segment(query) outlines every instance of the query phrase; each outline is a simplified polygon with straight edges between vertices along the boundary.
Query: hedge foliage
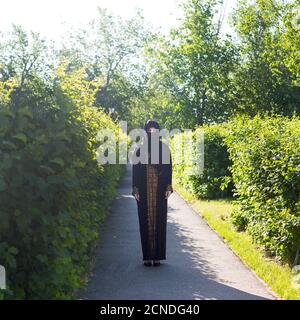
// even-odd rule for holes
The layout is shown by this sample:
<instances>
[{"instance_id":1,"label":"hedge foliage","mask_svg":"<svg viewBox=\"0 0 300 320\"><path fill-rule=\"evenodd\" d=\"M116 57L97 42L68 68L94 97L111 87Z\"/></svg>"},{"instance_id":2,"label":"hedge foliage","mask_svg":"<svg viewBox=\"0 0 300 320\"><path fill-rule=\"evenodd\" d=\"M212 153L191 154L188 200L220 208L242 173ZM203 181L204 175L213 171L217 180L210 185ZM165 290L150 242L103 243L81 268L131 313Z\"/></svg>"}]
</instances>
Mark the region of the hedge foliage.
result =
<instances>
[{"instance_id":1,"label":"hedge foliage","mask_svg":"<svg viewBox=\"0 0 300 320\"><path fill-rule=\"evenodd\" d=\"M188 191L193 193L198 199L212 199L230 197L232 196L232 191L233 185L231 181L231 173L228 168L231 163L225 142L223 141L226 134L226 127L222 124L216 124L214 125L204 125L196 129L192 134L193 138L195 142L196 136L200 137L200 131L204 131L204 164L203 173L194 175L187 175L185 170L186 166L186 162L178 163L174 166L174 175L175 181L184 187ZM176 139L181 136L181 140L177 141L183 141L183 136L188 133L182 132L177 135ZM173 151L176 150L173 146Z\"/></svg>"},{"instance_id":2,"label":"hedge foliage","mask_svg":"<svg viewBox=\"0 0 300 320\"><path fill-rule=\"evenodd\" d=\"M287 117L276 115L263 115L257 114L253 119L248 116L237 116L225 123L202 126L195 130L204 130L204 170L202 175L185 175L184 164L174 164L174 175L175 181L199 198L209 199L234 196L234 201L237 205L231 215L233 224L241 231L247 230L256 242L264 247L266 253L283 261L296 264L295 258L300 252L300 119L296 116Z\"/></svg>"},{"instance_id":3,"label":"hedge foliage","mask_svg":"<svg viewBox=\"0 0 300 320\"><path fill-rule=\"evenodd\" d=\"M241 229L247 229L255 240L264 246L267 252L285 261L294 262L297 251L300 247L300 117L267 116L262 116L258 114L252 120L245 116L237 117L228 123L228 134L225 139L231 159L233 163L231 169L239 208L232 214L233 222Z\"/></svg>"},{"instance_id":4,"label":"hedge foliage","mask_svg":"<svg viewBox=\"0 0 300 320\"><path fill-rule=\"evenodd\" d=\"M91 264L91 255L99 236L99 227L115 194L115 189L120 178L124 172L124 165L98 165L96 158L96 150L100 143L96 138L97 131L105 127L118 132L118 128L108 115L92 106L94 100L93 89L83 76L84 70L65 73L66 63L57 70L58 81L46 100L53 103L38 109L34 91L27 87L25 94L18 88L10 89L9 93L3 91L0 107L0 228L0 264L6 267L8 289L0 293L0 297L7 299L68 299L74 297L74 292L84 284L84 276Z\"/></svg>"}]
</instances>

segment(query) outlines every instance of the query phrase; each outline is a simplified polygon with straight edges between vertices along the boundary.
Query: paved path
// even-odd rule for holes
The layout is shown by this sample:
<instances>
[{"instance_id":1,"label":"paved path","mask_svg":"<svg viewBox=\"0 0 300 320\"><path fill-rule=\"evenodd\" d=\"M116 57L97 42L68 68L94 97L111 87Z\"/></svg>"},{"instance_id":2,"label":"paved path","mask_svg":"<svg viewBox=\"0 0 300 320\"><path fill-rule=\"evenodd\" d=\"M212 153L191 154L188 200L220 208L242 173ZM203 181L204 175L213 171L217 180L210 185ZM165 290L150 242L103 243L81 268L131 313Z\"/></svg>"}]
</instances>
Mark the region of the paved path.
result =
<instances>
[{"instance_id":1,"label":"paved path","mask_svg":"<svg viewBox=\"0 0 300 320\"><path fill-rule=\"evenodd\" d=\"M168 203L168 216L167 237L166 258L159 267L145 267L142 263L142 256L136 203L131 194L131 168L129 164L127 173L120 185L110 213L103 228L101 237L97 252L96 264L87 290L80 293L80 299L97 299L104 300L111 299L118 300L122 299L133 300L140 299L144 300L163 299L181 300L218 299L275 299L263 282L256 277L239 259L197 213L191 209L183 199L175 192L170 197Z\"/></svg>"}]
</instances>

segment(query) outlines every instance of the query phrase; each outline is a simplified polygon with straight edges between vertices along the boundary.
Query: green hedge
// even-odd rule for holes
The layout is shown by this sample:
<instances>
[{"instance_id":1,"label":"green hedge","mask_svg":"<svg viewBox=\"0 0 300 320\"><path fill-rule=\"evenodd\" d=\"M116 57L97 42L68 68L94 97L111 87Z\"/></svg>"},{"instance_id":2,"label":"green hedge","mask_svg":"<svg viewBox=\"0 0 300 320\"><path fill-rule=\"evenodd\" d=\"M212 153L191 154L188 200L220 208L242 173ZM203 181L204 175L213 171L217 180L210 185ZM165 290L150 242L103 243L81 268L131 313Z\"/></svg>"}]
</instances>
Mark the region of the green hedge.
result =
<instances>
[{"instance_id":1,"label":"green hedge","mask_svg":"<svg viewBox=\"0 0 300 320\"><path fill-rule=\"evenodd\" d=\"M62 86L52 98L54 105L39 112L30 102L35 100L34 94L23 99L12 99L0 104L0 240L0 264L6 267L8 289L0 293L0 299L73 299L75 290L84 285L83 275L91 265L91 255L99 236L99 227L105 218L109 206L115 194L116 186L125 169L122 165L111 165L99 166L96 159L96 151L99 144L95 137L99 129L108 127L117 132L117 126L105 113L91 106L83 107L80 102L77 106L67 88ZM81 90L82 96L86 97L86 92Z\"/></svg>"},{"instance_id":2,"label":"green hedge","mask_svg":"<svg viewBox=\"0 0 300 320\"><path fill-rule=\"evenodd\" d=\"M199 198L208 199L227 197L233 196L237 205L231 216L233 224L241 231L246 229L252 236L254 240L265 248L266 253L286 262L295 263L295 258L300 250L300 120L298 116L288 117L273 115L259 115L251 119L247 116L237 116L227 123L211 125L206 125L196 130L204 130L204 171L202 175L186 175L184 171L184 164L174 164L174 176L176 183L180 184L186 191L191 192Z\"/></svg>"},{"instance_id":3,"label":"green hedge","mask_svg":"<svg viewBox=\"0 0 300 320\"><path fill-rule=\"evenodd\" d=\"M192 192L198 199L212 199L230 197L232 196L233 185L231 181L231 173L228 168L231 164L227 150L227 146L224 142L224 138L226 134L226 127L222 124L217 124L213 125L205 125L198 128L193 132L194 139L198 131L204 130L204 169L202 174L198 175L186 175L184 170L185 164L181 163L174 165L174 178L176 182L185 188L188 192ZM181 136L186 133L180 133Z\"/></svg>"},{"instance_id":4,"label":"green hedge","mask_svg":"<svg viewBox=\"0 0 300 320\"><path fill-rule=\"evenodd\" d=\"M288 118L280 116L264 116L258 115L251 119L245 116L237 117L228 123L228 134L225 138L233 165L231 169L237 196L238 208L232 215L234 224L241 230L247 229L255 240L264 246L267 252L285 261L293 262L300 247L300 119L295 116Z\"/></svg>"}]
</instances>

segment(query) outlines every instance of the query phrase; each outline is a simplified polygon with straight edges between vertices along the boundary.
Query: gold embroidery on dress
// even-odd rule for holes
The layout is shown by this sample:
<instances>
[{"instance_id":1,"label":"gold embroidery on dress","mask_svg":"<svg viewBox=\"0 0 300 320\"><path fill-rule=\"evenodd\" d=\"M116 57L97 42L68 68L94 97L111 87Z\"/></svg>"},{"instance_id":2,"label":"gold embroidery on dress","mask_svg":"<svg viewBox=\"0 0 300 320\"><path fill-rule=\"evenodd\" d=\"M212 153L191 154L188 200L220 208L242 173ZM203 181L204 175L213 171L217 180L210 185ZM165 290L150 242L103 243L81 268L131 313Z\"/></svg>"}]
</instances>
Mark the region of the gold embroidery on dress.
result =
<instances>
[{"instance_id":1,"label":"gold embroidery on dress","mask_svg":"<svg viewBox=\"0 0 300 320\"><path fill-rule=\"evenodd\" d=\"M158 179L156 171L155 166L151 164L147 164L147 205L148 211L147 209L148 219L149 241L149 247L150 255L154 260L155 256L155 249L156 229L156 210L157 212L156 203L157 191L158 183Z\"/></svg>"}]
</instances>

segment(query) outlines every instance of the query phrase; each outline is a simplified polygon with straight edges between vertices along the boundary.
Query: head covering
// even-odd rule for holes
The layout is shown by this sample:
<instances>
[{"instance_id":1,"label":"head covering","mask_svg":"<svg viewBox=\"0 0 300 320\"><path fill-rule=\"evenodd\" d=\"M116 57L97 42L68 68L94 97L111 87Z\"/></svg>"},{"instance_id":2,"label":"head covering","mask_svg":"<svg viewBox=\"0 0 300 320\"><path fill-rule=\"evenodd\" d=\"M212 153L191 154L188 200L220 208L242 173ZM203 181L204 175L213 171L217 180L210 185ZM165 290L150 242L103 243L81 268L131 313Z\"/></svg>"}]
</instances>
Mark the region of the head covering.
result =
<instances>
[{"instance_id":1,"label":"head covering","mask_svg":"<svg viewBox=\"0 0 300 320\"><path fill-rule=\"evenodd\" d=\"M160 130L160 126L159 125L155 120L151 120L149 119L144 126L144 130L146 131L148 140L148 159L150 163L151 161L151 141L154 134L159 134L157 133L152 133L148 132L148 129L151 128L155 128L159 130ZM158 154L159 154L159 149L152 151L154 152ZM158 136L159 143L161 142L161 138L162 137Z\"/></svg>"},{"instance_id":2,"label":"head covering","mask_svg":"<svg viewBox=\"0 0 300 320\"><path fill-rule=\"evenodd\" d=\"M146 131L150 128L152 127L158 129L159 131L160 127L159 125L155 120L151 120L149 119L144 126L144 130Z\"/></svg>"}]
</instances>

